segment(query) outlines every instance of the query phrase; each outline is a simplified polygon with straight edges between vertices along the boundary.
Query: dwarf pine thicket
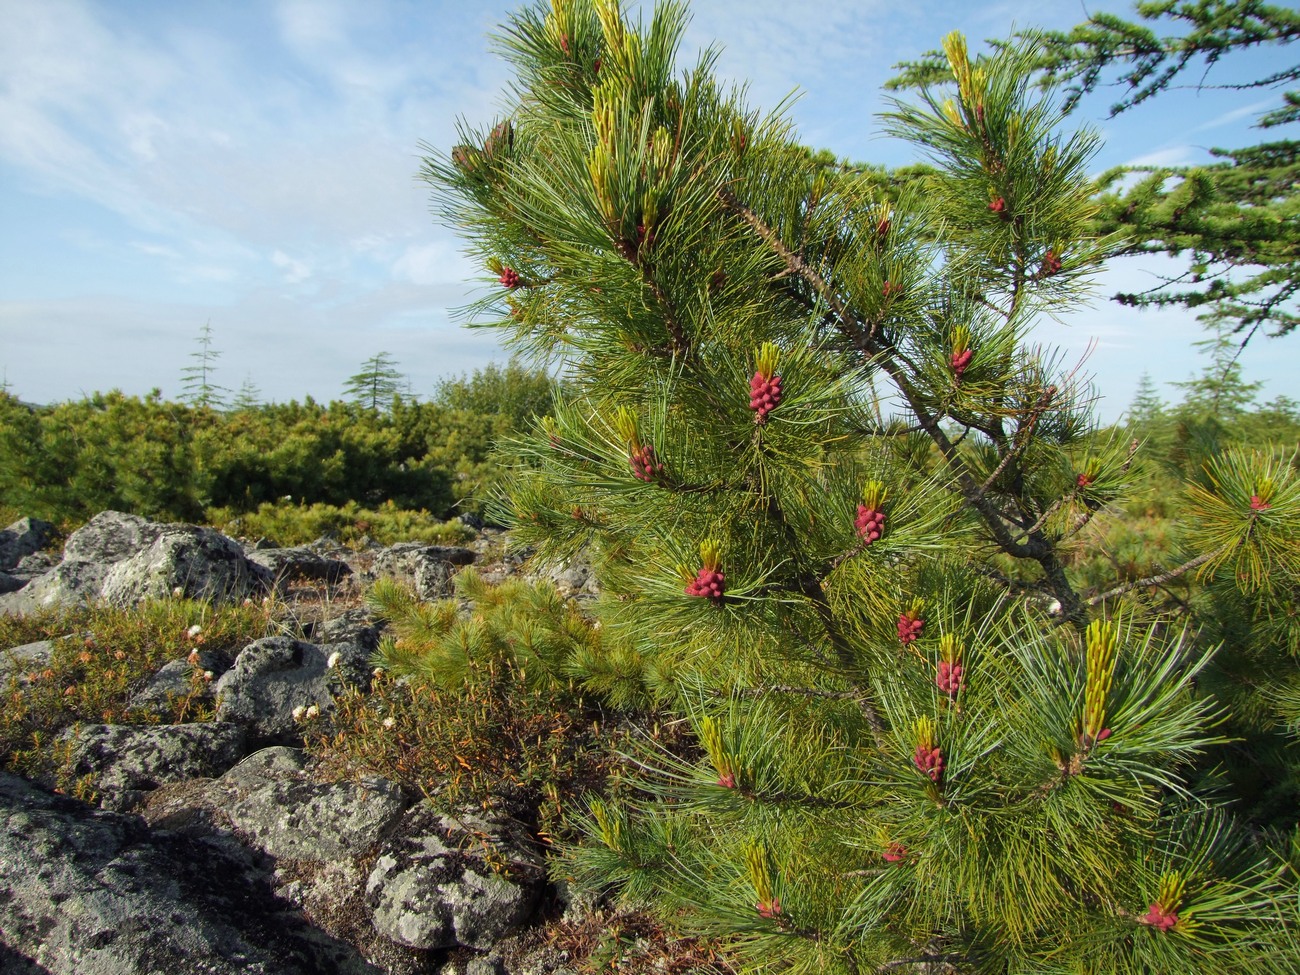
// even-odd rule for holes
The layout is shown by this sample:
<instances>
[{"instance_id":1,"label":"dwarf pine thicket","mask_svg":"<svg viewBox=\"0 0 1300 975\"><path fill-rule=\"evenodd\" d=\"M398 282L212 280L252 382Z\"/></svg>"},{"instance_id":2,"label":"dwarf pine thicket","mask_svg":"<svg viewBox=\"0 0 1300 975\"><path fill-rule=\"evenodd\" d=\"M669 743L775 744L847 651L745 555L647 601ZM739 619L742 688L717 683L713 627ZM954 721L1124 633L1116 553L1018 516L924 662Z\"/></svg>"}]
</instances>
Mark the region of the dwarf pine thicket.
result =
<instances>
[{"instance_id":1,"label":"dwarf pine thicket","mask_svg":"<svg viewBox=\"0 0 1300 975\"><path fill-rule=\"evenodd\" d=\"M1066 131L1058 107L1030 83L1036 52L1022 43L973 60L958 35L943 44L953 83L896 103L885 124L924 152L935 169L883 199L878 174L831 166L799 145L782 116L760 114L714 80L710 52L680 72L675 60L687 10L663 1L645 23L629 23L614 0L557 0L518 12L497 37L515 73L508 114L428 158L423 173L497 285L474 310L527 351L561 359L567 381L550 417L517 446L517 472L499 510L519 540L552 561L591 551L604 592L595 606L603 654L574 655L566 673L595 687L612 675L686 718L700 750L637 749L633 799L590 804L586 843L572 849L562 870L656 905L688 929L721 941L735 964L753 971L1273 972L1297 969L1295 828L1296 752L1300 486L1290 454L1269 447L1220 449L1184 468L1177 501L1164 501L1160 565L1111 563L1099 512L1115 510L1142 475L1142 448L1127 431L1099 437L1081 383L1023 340L1036 318L1072 306L1116 242L1093 234L1092 134Z\"/></svg>"}]
</instances>

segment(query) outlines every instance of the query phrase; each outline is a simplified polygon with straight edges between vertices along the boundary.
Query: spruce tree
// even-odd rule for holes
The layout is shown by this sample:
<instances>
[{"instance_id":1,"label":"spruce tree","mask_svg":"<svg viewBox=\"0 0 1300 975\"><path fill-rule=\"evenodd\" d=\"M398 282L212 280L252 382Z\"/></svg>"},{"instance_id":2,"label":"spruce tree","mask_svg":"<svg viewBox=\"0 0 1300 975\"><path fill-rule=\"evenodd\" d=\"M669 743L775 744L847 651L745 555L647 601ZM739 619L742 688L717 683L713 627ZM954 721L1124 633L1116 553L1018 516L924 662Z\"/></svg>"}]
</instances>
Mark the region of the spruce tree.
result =
<instances>
[{"instance_id":1,"label":"spruce tree","mask_svg":"<svg viewBox=\"0 0 1300 975\"><path fill-rule=\"evenodd\" d=\"M1238 823L1205 759L1220 743L1221 706L1196 684L1214 657L1192 618L1169 618L1144 593L1191 571L1227 589L1276 602L1297 589L1300 491L1293 468L1268 456L1229 454L1185 500L1184 561L1147 578L1086 590L1071 571L1086 524L1126 489L1132 445L1095 436L1086 383L1022 341L1035 319L1076 305L1113 242L1095 237L1088 166L1096 136L1061 131L1062 112L1029 82L1038 52L1015 43L975 65L957 34L943 43L954 84L896 104L885 124L930 157L934 172L882 197L878 175L828 167L797 143L784 117L759 113L712 77L713 50L679 75L674 59L687 17L682 3L660 2L647 23L631 24L614 0L555 0L519 11L497 38L517 74L507 116L427 159L422 172L490 275L490 290L472 311L527 352L562 360L565 379L551 414L539 422L502 508L517 541L549 561L588 551L601 581L600 650L572 663L574 677L593 690L615 686L683 715L700 747L684 754L646 745L630 759L634 799L591 805L588 843L570 852L564 871L655 905L689 929L717 938L741 969L807 972L1271 972L1296 970L1296 887L1284 836Z\"/></svg>"},{"instance_id":2,"label":"spruce tree","mask_svg":"<svg viewBox=\"0 0 1300 975\"><path fill-rule=\"evenodd\" d=\"M195 362L181 371L182 399L195 407L220 409L223 404L223 394L230 391L212 381L217 359L222 354L213 348L211 324L206 321L199 331L197 342L199 348L188 356Z\"/></svg>"},{"instance_id":3,"label":"spruce tree","mask_svg":"<svg viewBox=\"0 0 1300 975\"><path fill-rule=\"evenodd\" d=\"M392 400L401 390L402 373L396 368L396 362L388 352L380 352L363 362L361 370L349 378L344 387L344 394L364 408L376 412L380 410L381 405Z\"/></svg>"}]
</instances>

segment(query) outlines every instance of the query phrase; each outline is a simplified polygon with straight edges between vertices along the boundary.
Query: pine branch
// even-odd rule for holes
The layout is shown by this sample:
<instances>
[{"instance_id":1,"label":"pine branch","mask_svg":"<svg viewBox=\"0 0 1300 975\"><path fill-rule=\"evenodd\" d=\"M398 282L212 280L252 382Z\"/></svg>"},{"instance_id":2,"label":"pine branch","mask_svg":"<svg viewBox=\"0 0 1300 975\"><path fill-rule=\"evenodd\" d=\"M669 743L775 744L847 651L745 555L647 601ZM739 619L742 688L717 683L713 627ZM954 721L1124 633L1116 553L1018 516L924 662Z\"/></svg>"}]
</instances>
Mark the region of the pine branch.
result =
<instances>
[{"instance_id":1,"label":"pine branch","mask_svg":"<svg viewBox=\"0 0 1300 975\"><path fill-rule=\"evenodd\" d=\"M1108 599L1137 589L1161 586L1206 563L1219 556L1231 546L1227 546L1196 557L1169 571L1120 585L1085 600L1084 605L1089 607L1097 605Z\"/></svg>"},{"instance_id":2,"label":"pine branch","mask_svg":"<svg viewBox=\"0 0 1300 975\"><path fill-rule=\"evenodd\" d=\"M860 332L859 319L851 313L820 275L786 247L777 233L728 189L720 188L718 194L726 206L741 217L791 270L808 282L836 313L842 333L886 372L901 392L922 427L935 443L957 476L960 491L966 501L977 511L1000 548L1011 557L1032 560L1040 565L1066 617L1080 627L1086 625L1085 607L1070 582L1052 544L1038 531L1029 533L1025 543L1017 542L1009 527L1013 522L986 497L953 443L942 428L939 417L930 413L924 399L892 356L892 350L881 347L874 337L874 329L865 335ZM1054 396L1055 387L1048 389Z\"/></svg>"}]
</instances>

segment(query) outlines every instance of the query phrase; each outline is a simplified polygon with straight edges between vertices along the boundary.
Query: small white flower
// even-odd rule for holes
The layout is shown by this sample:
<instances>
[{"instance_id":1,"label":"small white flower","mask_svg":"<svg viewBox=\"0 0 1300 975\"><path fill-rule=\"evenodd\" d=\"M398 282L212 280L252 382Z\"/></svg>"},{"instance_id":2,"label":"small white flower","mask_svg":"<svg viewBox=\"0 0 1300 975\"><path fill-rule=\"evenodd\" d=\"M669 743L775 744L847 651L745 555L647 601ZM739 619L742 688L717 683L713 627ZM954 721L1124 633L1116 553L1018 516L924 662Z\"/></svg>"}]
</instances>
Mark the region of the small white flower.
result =
<instances>
[{"instance_id":1,"label":"small white flower","mask_svg":"<svg viewBox=\"0 0 1300 975\"><path fill-rule=\"evenodd\" d=\"M1047 608L1048 613L1053 616L1058 615L1062 612L1062 605L1060 601L1056 599L1052 599L1048 605Z\"/></svg>"},{"instance_id":2,"label":"small white flower","mask_svg":"<svg viewBox=\"0 0 1300 975\"><path fill-rule=\"evenodd\" d=\"M306 709L302 706L297 706L292 709L292 716L295 721L302 721Z\"/></svg>"},{"instance_id":3,"label":"small white flower","mask_svg":"<svg viewBox=\"0 0 1300 975\"><path fill-rule=\"evenodd\" d=\"M203 679L208 682L212 681L214 677L214 673L210 670L206 670L203 675Z\"/></svg>"},{"instance_id":4,"label":"small white flower","mask_svg":"<svg viewBox=\"0 0 1300 975\"><path fill-rule=\"evenodd\" d=\"M395 719L390 716L383 719L382 723L385 728L389 729L393 728L395 724Z\"/></svg>"},{"instance_id":5,"label":"small white flower","mask_svg":"<svg viewBox=\"0 0 1300 975\"><path fill-rule=\"evenodd\" d=\"M201 633L202 627L198 624L194 624L189 627L187 631L187 638L193 639Z\"/></svg>"},{"instance_id":6,"label":"small white flower","mask_svg":"<svg viewBox=\"0 0 1300 975\"><path fill-rule=\"evenodd\" d=\"M305 714L307 719L316 719L319 715L319 708L314 704L307 708Z\"/></svg>"},{"instance_id":7,"label":"small white flower","mask_svg":"<svg viewBox=\"0 0 1300 975\"><path fill-rule=\"evenodd\" d=\"M384 669L381 667L376 667L373 671L372 675L376 678L380 678L384 676Z\"/></svg>"},{"instance_id":8,"label":"small white flower","mask_svg":"<svg viewBox=\"0 0 1300 975\"><path fill-rule=\"evenodd\" d=\"M183 588L180 586L176 586L172 591L172 596L175 598L181 598L183 594Z\"/></svg>"},{"instance_id":9,"label":"small white flower","mask_svg":"<svg viewBox=\"0 0 1300 975\"><path fill-rule=\"evenodd\" d=\"M327 663L327 668L332 670L337 667L340 657L340 652L336 651L329 656Z\"/></svg>"}]
</instances>

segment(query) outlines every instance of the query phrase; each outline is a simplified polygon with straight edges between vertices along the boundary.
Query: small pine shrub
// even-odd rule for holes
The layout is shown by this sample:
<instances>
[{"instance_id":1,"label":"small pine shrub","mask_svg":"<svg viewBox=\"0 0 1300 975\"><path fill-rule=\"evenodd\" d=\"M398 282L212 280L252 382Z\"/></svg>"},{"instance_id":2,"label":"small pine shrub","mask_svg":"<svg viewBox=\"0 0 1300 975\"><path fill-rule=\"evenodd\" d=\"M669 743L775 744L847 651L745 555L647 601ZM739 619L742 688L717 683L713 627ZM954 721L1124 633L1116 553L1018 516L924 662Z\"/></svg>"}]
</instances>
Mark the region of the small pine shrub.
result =
<instances>
[{"instance_id":1,"label":"small pine shrub","mask_svg":"<svg viewBox=\"0 0 1300 975\"><path fill-rule=\"evenodd\" d=\"M409 541L446 545L461 544L474 538L474 531L457 520L440 521L428 512L399 508L390 503L375 509L364 508L353 501L340 506L318 503L307 505L281 501L263 503L253 512L241 513L231 508L212 508L207 513L207 521L225 533L247 538L268 537L285 546L305 544L324 536L334 537L344 546L359 547L367 539L386 545Z\"/></svg>"}]
</instances>

